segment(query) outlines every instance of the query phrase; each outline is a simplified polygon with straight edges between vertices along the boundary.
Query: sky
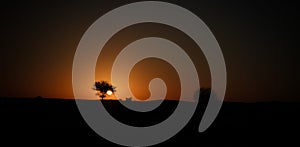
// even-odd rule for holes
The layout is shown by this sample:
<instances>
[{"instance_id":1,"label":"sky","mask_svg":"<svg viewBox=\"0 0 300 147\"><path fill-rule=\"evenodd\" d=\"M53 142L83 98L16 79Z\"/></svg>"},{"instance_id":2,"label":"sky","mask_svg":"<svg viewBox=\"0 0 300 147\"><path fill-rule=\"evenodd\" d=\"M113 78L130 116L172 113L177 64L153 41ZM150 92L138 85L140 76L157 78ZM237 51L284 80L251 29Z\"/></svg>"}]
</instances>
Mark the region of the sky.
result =
<instances>
[{"instance_id":1,"label":"sky","mask_svg":"<svg viewBox=\"0 0 300 147\"><path fill-rule=\"evenodd\" d=\"M203 1L167 1L188 9L202 19L214 34L222 50L227 70L227 87L225 101L296 101L300 101L299 70L299 22L300 14L296 4L277 0L273 1L253 1L245 2L234 0L225 1L209 0ZM115 8L134 1L107 1L98 0L86 2L87 1L32 1L8 2L1 4L1 45L0 64L1 72L0 97L33 97L40 96L52 98L73 98L72 85L72 63L77 46L82 36L92 23L104 14ZM108 55L100 55L97 64L95 78L100 80L108 73L109 69L103 71L103 66L108 64L98 64L101 60L108 63L116 49L137 38L149 35L164 37L181 42L185 48L196 48L187 36L172 28L156 24L142 24L128 27L121 31L115 36L106 45ZM150 63L159 71L165 70L171 74L158 76L168 76L166 83L172 89L166 97L174 97L178 88L178 82L172 82L177 77L170 65L159 60L152 60L136 66L132 71L131 79L139 79L130 81L131 87L141 97L148 97L146 83L152 76L158 73L151 70L145 70L145 66ZM199 76L201 85L210 87L210 76L205 57L198 53L190 57L198 61L196 67L200 72ZM139 75L146 75L147 78L139 77ZM139 74L146 71L147 74Z\"/></svg>"}]
</instances>

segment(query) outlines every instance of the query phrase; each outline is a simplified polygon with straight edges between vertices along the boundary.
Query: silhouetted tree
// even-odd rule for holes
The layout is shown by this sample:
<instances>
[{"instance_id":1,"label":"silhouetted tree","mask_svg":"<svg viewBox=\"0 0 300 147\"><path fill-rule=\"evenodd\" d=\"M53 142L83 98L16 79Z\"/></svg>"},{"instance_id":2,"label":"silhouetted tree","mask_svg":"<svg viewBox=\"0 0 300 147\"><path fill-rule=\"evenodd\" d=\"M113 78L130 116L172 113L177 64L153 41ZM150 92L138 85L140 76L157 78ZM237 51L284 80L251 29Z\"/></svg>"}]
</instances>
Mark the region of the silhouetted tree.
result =
<instances>
[{"instance_id":1,"label":"silhouetted tree","mask_svg":"<svg viewBox=\"0 0 300 147\"><path fill-rule=\"evenodd\" d=\"M112 85L105 81L99 81L101 82L96 81L94 85L94 90L98 91L100 92L96 94L100 95L98 96L102 98L101 100L107 96L107 91L111 91L112 93L116 92L115 88L117 87L112 86Z\"/></svg>"}]
</instances>

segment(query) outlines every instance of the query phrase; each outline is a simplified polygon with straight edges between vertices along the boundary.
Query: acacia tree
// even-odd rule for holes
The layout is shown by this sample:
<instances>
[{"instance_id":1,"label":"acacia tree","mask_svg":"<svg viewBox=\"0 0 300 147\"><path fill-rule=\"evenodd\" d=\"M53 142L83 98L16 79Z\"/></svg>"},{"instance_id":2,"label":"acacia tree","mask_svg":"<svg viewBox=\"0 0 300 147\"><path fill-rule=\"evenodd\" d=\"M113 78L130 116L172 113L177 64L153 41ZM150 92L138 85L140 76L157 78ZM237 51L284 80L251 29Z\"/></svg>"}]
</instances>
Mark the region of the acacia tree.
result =
<instances>
[{"instance_id":1,"label":"acacia tree","mask_svg":"<svg viewBox=\"0 0 300 147\"><path fill-rule=\"evenodd\" d=\"M112 93L116 92L115 88L117 87L112 86L112 85L105 81L96 81L94 85L94 90L98 91L100 93L97 93L101 99L101 100L111 93L108 93L108 91L112 91L110 92Z\"/></svg>"}]
</instances>

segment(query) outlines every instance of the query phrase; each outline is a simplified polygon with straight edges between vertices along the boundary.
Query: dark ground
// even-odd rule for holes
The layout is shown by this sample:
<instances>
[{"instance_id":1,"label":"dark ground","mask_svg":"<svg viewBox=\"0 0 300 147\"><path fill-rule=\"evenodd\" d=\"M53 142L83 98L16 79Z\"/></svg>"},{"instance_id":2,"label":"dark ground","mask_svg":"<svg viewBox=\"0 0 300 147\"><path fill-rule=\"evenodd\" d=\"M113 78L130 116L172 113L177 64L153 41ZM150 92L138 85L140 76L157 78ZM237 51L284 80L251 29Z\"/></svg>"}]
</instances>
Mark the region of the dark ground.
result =
<instances>
[{"instance_id":1,"label":"dark ground","mask_svg":"<svg viewBox=\"0 0 300 147\"><path fill-rule=\"evenodd\" d=\"M299 144L300 122L299 118L300 110L300 103L286 103L272 102L250 103L241 103L225 102L217 118L208 130L203 133L197 132L202 113L205 108L205 105L199 105L195 114L187 126L176 135L170 139L158 145L160 146L173 145L203 146L220 145L235 145L239 146L264 144L271 145L285 144L286 145ZM94 145L101 146L116 145L98 136L93 130L91 130L87 125L82 118L76 105L74 100L52 99L44 99L0 98L0 114L1 118L0 127L1 143L8 143L11 145L36 146L53 145L80 145L89 146ZM111 115L124 123L137 126L146 126L163 120L169 116L177 105L177 101L165 101L157 110L143 114L131 112L118 105L118 101L103 101L104 104Z\"/></svg>"}]
</instances>

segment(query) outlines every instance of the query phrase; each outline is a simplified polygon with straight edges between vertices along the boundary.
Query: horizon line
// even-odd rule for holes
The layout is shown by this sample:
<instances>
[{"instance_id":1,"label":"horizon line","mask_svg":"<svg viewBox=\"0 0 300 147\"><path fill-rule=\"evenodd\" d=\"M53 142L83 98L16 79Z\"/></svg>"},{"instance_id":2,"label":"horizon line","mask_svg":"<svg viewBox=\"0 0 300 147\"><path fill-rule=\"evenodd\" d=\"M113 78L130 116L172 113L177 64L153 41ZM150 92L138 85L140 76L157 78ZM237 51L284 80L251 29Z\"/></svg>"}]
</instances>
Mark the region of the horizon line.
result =
<instances>
[{"instance_id":1,"label":"horizon line","mask_svg":"<svg viewBox=\"0 0 300 147\"><path fill-rule=\"evenodd\" d=\"M75 100L75 98L57 97L45 97L41 96L29 97L20 97L4 96L0 96L0 99L33 99L56 100ZM226 98L225 97L224 102L247 103L258 103L271 102L269 103L276 102L282 102L286 103L297 102L299 103L300 101L295 101L277 100L265 100L247 101L241 101L243 100L238 101L230 100L226 100ZM134 102L142 102L159 101L167 100L170 101L178 101L180 100L170 99L163 99L159 100L160 99L156 100L144 100L146 101L131 100ZM99 99L94 99L80 98L76 98L79 100L100 101L102 101ZM108 99L103 99L103 101L115 101L119 100L126 101L126 99L110 99L106 98ZM182 100L180 101L191 102L197 102L199 101L194 101Z\"/></svg>"}]
</instances>

